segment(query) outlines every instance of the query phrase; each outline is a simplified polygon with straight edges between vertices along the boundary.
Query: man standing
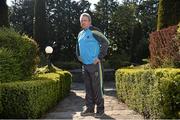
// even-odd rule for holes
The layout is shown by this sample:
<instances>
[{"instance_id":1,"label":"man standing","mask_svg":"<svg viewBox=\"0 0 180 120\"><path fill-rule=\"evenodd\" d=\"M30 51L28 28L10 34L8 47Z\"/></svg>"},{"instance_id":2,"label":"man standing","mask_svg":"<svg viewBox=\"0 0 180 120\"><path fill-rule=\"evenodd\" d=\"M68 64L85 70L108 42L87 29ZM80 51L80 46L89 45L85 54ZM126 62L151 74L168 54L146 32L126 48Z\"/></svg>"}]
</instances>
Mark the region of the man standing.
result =
<instances>
[{"instance_id":1,"label":"man standing","mask_svg":"<svg viewBox=\"0 0 180 120\"><path fill-rule=\"evenodd\" d=\"M109 42L107 38L101 33L99 29L91 25L91 16L87 13L82 13L80 17L80 23L83 30L79 33L78 38L78 43L76 49L76 54L78 58L82 63L82 73L85 85L86 93L85 100L86 108L87 109L82 112L81 113L82 116L94 115L94 111L95 105L97 105L96 110L95 117L98 118L102 117L104 114L104 107L103 88L103 75L102 70L101 61L103 58L107 53L108 46Z\"/></svg>"}]
</instances>

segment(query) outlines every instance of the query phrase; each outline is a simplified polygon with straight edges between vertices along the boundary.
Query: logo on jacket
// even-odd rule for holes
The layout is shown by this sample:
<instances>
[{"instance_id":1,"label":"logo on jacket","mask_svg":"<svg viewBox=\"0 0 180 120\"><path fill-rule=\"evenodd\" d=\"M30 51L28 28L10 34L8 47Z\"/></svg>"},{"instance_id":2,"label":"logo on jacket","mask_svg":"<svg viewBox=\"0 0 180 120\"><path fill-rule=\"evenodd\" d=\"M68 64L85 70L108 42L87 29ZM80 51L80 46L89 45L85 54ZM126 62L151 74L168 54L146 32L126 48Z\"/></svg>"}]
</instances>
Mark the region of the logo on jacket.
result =
<instances>
[{"instance_id":1,"label":"logo on jacket","mask_svg":"<svg viewBox=\"0 0 180 120\"><path fill-rule=\"evenodd\" d=\"M98 77L99 73L97 72L95 72L95 76Z\"/></svg>"}]
</instances>

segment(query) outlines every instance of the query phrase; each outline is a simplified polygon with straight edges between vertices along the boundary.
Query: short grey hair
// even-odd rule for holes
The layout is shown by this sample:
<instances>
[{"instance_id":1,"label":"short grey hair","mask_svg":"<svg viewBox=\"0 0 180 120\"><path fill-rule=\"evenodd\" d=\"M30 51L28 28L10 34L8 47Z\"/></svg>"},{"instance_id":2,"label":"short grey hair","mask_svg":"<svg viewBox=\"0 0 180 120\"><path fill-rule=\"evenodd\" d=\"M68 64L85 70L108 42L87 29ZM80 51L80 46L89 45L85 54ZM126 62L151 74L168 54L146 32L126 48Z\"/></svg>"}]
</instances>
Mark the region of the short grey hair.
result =
<instances>
[{"instance_id":1,"label":"short grey hair","mask_svg":"<svg viewBox=\"0 0 180 120\"><path fill-rule=\"evenodd\" d=\"M88 16L88 18L91 23L91 16L87 13L82 13L80 16L80 21L81 23L82 17L86 16L87 18Z\"/></svg>"}]
</instances>

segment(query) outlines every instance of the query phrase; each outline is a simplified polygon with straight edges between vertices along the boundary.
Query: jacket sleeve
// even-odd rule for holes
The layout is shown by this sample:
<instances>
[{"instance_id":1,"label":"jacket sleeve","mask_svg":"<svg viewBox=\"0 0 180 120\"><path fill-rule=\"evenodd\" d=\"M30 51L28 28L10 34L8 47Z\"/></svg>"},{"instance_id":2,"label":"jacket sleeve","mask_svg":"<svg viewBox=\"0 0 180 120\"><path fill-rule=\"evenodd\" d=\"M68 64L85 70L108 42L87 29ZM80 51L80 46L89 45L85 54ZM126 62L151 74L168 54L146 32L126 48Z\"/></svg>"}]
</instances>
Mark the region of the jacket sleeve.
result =
<instances>
[{"instance_id":1,"label":"jacket sleeve","mask_svg":"<svg viewBox=\"0 0 180 120\"><path fill-rule=\"evenodd\" d=\"M82 62L82 59L80 57L79 44L77 41L76 46L76 56L79 61ZM81 31L78 36L78 40L79 38L79 37L81 33Z\"/></svg>"},{"instance_id":2,"label":"jacket sleeve","mask_svg":"<svg viewBox=\"0 0 180 120\"><path fill-rule=\"evenodd\" d=\"M110 43L109 44L109 40L102 34L103 33L98 30L92 30L93 35L95 38L100 44L100 55L99 53L98 57L101 61L107 54L108 47Z\"/></svg>"}]
</instances>

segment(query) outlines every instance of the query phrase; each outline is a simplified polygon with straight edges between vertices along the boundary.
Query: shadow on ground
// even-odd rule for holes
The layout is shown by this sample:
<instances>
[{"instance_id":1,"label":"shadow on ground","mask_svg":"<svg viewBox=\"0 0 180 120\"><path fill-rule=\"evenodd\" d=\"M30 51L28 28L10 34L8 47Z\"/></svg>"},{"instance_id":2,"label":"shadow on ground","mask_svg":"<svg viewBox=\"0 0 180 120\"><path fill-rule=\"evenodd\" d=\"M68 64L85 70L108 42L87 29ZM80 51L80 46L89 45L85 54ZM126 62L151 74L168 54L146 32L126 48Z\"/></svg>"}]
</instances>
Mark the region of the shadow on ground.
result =
<instances>
[{"instance_id":1,"label":"shadow on ground","mask_svg":"<svg viewBox=\"0 0 180 120\"><path fill-rule=\"evenodd\" d=\"M83 109L84 103L84 99L81 97L76 95L76 93L71 91L69 95L70 96L68 96L57 104L55 108L54 108L47 112L49 113L45 115L43 115L41 119L73 119L73 114L74 116L77 112L81 112Z\"/></svg>"},{"instance_id":2,"label":"shadow on ground","mask_svg":"<svg viewBox=\"0 0 180 120\"><path fill-rule=\"evenodd\" d=\"M111 120L115 120L115 119L111 117L106 114L101 118L99 119L102 120L107 119Z\"/></svg>"},{"instance_id":3,"label":"shadow on ground","mask_svg":"<svg viewBox=\"0 0 180 120\"><path fill-rule=\"evenodd\" d=\"M49 113L43 116L42 115L42 119L69 119L78 118L76 117L81 118L80 116L80 112L83 111L84 108L83 107L85 106L84 93L85 88L84 87L84 83L82 82L74 82L71 87L71 91L69 95L64 99L59 102L54 108L47 112ZM109 82L105 81L104 84L104 94L107 96L114 96L116 95L116 91L114 86L114 82ZM115 119L111 117L105 114L101 119ZM89 119L94 119L94 117L93 117Z\"/></svg>"},{"instance_id":4,"label":"shadow on ground","mask_svg":"<svg viewBox=\"0 0 180 120\"><path fill-rule=\"evenodd\" d=\"M108 96L114 96L115 98L116 94L116 90L112 89L108 90L110 89L105 89L104 92L105 95Z\"/></svg>"}]
</instances>

